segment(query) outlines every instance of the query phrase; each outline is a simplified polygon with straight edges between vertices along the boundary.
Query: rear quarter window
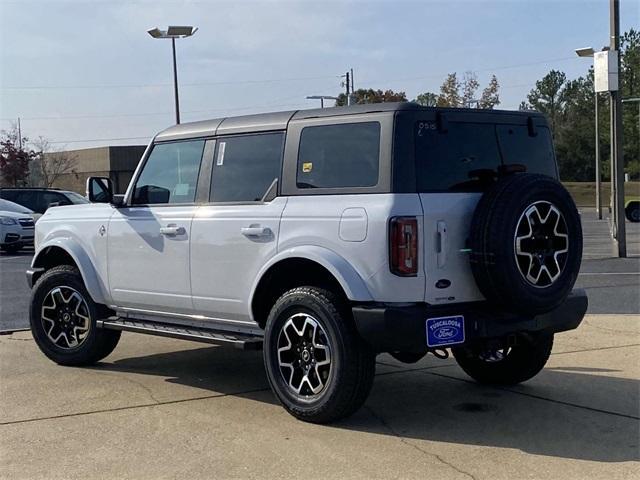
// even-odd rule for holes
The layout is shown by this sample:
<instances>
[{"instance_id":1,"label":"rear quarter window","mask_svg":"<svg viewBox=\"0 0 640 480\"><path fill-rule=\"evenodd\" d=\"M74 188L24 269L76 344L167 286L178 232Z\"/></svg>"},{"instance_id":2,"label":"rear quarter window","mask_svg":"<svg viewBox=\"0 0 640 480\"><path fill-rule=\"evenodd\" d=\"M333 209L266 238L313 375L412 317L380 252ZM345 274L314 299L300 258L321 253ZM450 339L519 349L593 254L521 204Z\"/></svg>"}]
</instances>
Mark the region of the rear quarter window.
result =
<instances>
[{"instance_id":1,"label":"rear quarter window","mask_svg":"<svg viewBox=\"0 0 640 480\"><path fill-rule=\"evenodd\" d=\"M302 130L298 156L296 182L298 188L330 188L353 187L368 187L377 185L379 174L380 136L380 122L360 122L306 127Z\"/></svg>"}]
</instances>

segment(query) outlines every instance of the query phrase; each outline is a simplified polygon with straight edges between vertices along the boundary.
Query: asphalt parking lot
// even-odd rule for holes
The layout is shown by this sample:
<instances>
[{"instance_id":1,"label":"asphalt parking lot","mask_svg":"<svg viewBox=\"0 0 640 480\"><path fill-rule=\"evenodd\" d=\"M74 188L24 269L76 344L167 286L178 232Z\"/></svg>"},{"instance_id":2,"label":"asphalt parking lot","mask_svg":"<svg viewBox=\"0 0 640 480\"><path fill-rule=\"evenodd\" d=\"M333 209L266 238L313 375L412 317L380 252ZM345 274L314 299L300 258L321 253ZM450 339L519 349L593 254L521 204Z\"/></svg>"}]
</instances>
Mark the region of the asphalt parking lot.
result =
<instances>
[{"instance_id":1,"label":"asphalt parking lot","mask_svg":"<svg viewBox=\"0 0 640 480\"><path fill-rule=\"evenodd\" d=\"M379 356L375 386L364 408L351 418L326 427L297 422L279 407L268 388L260 354L173 340L125 334L115 352L93 368L59 368L39 353L28 331L0 337L0 478L366 478L511 479L515 478L608 479L640 477L640 227L628 224L630 259L611 259L606 222L597 222L591 212L584 212L585 254L578 285L587 289L590 299L589 314L578 330L558 334L550 362L542 373L529 382L514 388L482 387L470 381L451 359L439 360L430 355L414 365L402 365L386 355ZM27 291L23 272L30 259L30 253L0 258L0 328L18 328L26 326Z\"/></svg>"}]
</instances>

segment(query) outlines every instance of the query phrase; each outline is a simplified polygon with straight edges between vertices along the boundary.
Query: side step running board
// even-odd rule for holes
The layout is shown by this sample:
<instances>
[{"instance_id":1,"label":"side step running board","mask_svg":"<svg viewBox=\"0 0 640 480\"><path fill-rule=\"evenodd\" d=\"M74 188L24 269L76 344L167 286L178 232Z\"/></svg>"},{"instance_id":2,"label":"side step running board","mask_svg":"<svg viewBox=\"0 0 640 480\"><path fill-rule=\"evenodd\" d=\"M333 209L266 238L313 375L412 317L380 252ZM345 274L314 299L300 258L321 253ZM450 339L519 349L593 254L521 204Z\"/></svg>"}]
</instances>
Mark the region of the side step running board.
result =
<instances>
[{"instance_id":1,"label":"side step running board","mask_svg":"<svg viewBox=\"0 0 640 480\"><path fill-rule=\"evenodd\" d=\"M150 321L148 320L126 319L118 317L110 317L107 319L101 320L97 320L97 326L101 328L147 334L201 342L213 344L228 345L232 345L236 348L244 350L258 350L262 348L263 340L262 336L188 326Z\"/></svg>"}]
</instances>

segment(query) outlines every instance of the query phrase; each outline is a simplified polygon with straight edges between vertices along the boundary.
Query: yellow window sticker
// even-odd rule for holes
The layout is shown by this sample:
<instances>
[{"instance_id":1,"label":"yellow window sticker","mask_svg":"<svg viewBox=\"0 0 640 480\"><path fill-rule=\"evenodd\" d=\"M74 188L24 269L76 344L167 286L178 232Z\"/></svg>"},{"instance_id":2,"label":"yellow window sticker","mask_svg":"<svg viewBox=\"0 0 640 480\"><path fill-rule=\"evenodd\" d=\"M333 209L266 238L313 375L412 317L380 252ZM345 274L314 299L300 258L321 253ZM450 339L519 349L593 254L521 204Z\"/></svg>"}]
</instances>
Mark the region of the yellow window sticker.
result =
<instances>
[{"instance_id":1,"label":"yellow window sticker","mask_svg":"<svg viewBox=\"0 0 640 480\"><path fill-rule=\"evenodd\" d=\"M303 173L307 173L311 172L313 167L313 163L311 162L304 162L302 165L302 171Z\"/></svg>"}]
</instances>

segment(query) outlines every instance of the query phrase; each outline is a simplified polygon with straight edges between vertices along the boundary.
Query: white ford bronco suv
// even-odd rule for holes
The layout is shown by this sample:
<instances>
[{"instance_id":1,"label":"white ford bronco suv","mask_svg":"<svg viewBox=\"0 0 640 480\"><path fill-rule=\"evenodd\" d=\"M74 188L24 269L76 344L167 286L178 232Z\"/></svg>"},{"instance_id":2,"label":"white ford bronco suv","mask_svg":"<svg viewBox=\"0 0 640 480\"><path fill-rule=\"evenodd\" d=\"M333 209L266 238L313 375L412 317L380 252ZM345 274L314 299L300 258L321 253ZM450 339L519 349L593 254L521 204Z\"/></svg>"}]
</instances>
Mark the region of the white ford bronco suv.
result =
<instances>
[{"instance_id":1,"label":"white ford bronco suv","mask_svg":"<svg viewBox=\"0 0 640 480\"><path fill-rule=\"evenodd\" d=\"M34 338L45 355L61 365L87 365L103 359L116 347L122 331L160 335L245 348L263 348L267 377L276 396L292 415L307 422L327 422L349 415L362 406L373 384L376 354L386 351L402 362L416 362L428 352L444 358L450 350L463 370L480 383L515 384L537 375L549 358L555 333L577 328L588 308L585 292L573 289L582 257L582 236L579 215L569 194L559 182L551 135L545 118L537 113L426 108L409 102L272 113L181 124L157 134L147 149L124 196L114 195L110 179L93 177L87 181L87 194L92 204L49 209L36 225L36 252L27 276L32 289L30 320Z\"/></svg>"}]
</instances>

